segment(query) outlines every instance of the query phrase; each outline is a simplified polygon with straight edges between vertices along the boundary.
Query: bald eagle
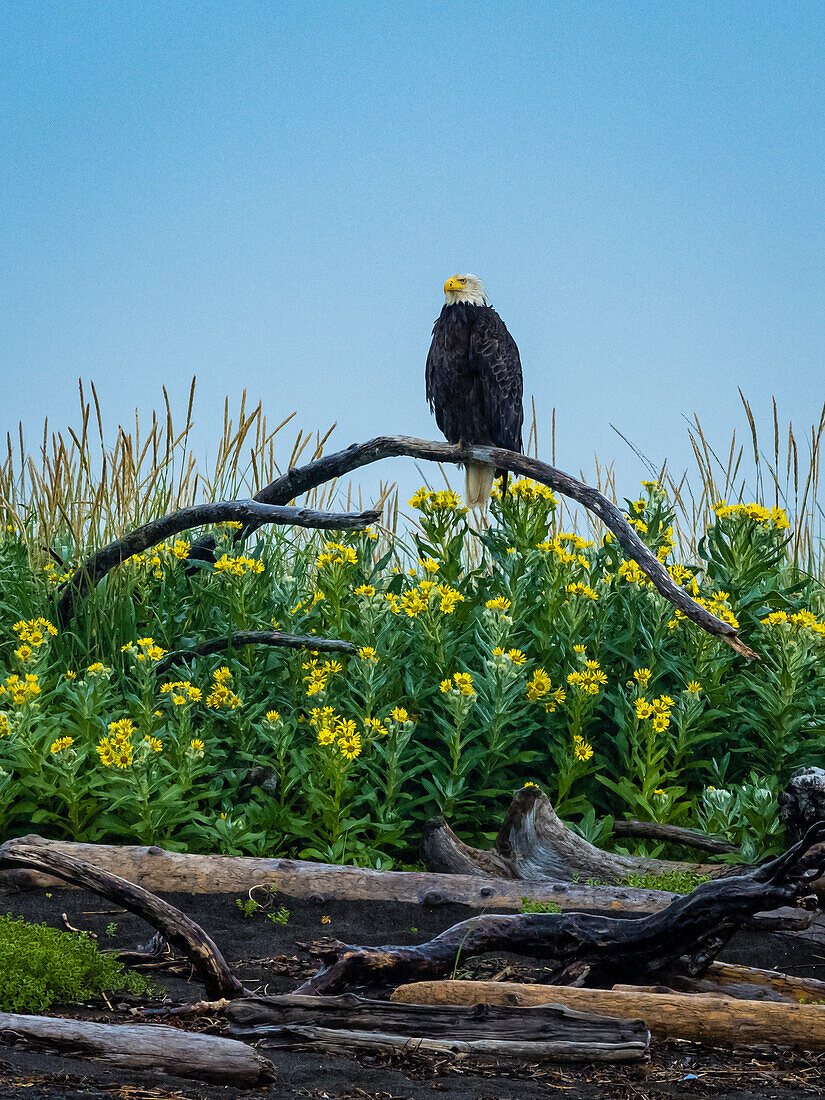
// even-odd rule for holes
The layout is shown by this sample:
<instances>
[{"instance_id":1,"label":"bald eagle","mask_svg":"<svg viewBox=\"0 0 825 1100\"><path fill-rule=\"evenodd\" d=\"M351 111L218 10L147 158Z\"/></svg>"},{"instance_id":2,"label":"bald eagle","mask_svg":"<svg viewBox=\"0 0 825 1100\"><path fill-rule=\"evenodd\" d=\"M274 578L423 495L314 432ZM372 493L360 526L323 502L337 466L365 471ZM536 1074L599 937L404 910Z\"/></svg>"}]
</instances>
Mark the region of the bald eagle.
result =
<instances>
[{"instance_id":1,"label":"bald eagle","mask_svg":"<svg viewBox=\"0 0 825 1100\"><path fill-rule=\"evenodd\" d=\"M516 344L497 312L487 304L487 290L477 275L453 275L444 284L445 304L433 328L433 337L426 364L426 396L439 428L451 443L491 445L522 452L523 386L520 359ZM466 483L465 502L468 508L480 507L489 499L495 474L494 466L481 463L468 463L465 471Z\"/></svg>"}]
</instances>

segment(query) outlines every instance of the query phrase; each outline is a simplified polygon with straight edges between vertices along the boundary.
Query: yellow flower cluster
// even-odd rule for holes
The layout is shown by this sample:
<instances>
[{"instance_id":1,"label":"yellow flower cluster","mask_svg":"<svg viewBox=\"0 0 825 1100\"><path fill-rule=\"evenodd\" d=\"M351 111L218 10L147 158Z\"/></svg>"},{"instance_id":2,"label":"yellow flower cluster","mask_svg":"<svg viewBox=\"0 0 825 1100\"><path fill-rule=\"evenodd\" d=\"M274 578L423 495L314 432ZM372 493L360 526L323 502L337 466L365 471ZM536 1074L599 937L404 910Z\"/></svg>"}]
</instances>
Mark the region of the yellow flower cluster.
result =
<instances>
[{"instance_id":1,"label":"yellow flower cluster","mask_svg":"<svg viewBox=\"0 0 825 1100\"><path fill-rule=\"evenodd\" d=\"M434 559L427 557L418 559L419 563L427 573L436 573L439 568L439 563Z\"/></svg>"},{"instance_id":2,"label":"yellow flower cluster","mask_svg":"<svg viewBox=\"0 0 825 1100\"><path fill-rule=\"evenodd\" d=\"M375 648L370 646L359 647L358 654L363 660L377 663L379 659Z\"/></svg>"},{"instance_id":3,"label":"yellow flower cluster","mask_svg":"<svg viewBox=\"0 0 825 1100\"><path fill-rule=\"evenodd\" d=\"M215 572L229 575L242 577L249 573L259 574L264 572L265 567L262 561L246 557L242 555L233 557L225 553L215 562L214 568Z\"/></svg>"},{"instance_id":4,"label":"yellow flower cluster","mask_svg":"<svg viewBox=\"0 0 825 1100\"><path fill-rule=\"evenodd\" d=\"M8 734L10 729L8 719L4 713L0 712L0 738L4 737Z\"/></svg>"},{"instance_id":5,"label":"yellow flower cluster","mask_svg":"<svg viewBox=\"0 0 825 1100\"><path fill-rule=\"evenodd\" d=\"M737 629L739 625L738 619L727 605L729 594L718 590L709 598L704 598L696 594L692 595L695 602L724 622ZM668 624L669 629L674 629L679 622L686 619L685 614L677 610Z\"/></svg>"},{"instance_id":6,"label":"yellow flower cluster","mask_svg":"<svg viewBox=\"0 0 825 1100\"><path fill-rule=\"evenodd\" d=\"M593 747L580 735L576 734L573 738L573 754L575 759L580 762L586 762L592 758L593 754Z\"/></svg>"},{"instance_id":7,"label":"yellow flower cluster","mask_svg":"<svg viewBox=\"0 0 825 1100\"><path fill-rule=\"evenodd\" d=\"M650 580L635 560L625 560L618 566L618 576L630 583L643 587L651 584Z\"/></svg>"},{"instance_id":8,"label":"yellow flower cluster","mask_svg":"<svg viewBox=\"0 0 825 1100\"><path fill-rule=\"evenodd\" d=\"M121 652L127 652L134 655L135 659L140 662L148 660L155 662L159 661L166 653L167 651L155 643L152 637L146 637L137 640L136 642L130 642L121 647Z\"/></svg>"},{"instance_id":9,"label":"yellow flower cluster","mask_svg":"<svg viewBox=\"0 0 825 1100\"><path fill-rule=\"evenodd\" d=\"M400 725L403 725L414 720L409 715L406 709L402 707L395 706L390 713L391 718Z\"/></svg>"},{"instance_id":10,"label":"yellow flower cluster","mask_svg":"<svg viewBox=\"0 0 825 1100\"><path fill-rule=\"evenodd\" d=\"M507 491L509 495L518 500L529 502L540 500L547 500L552 503L556 503L556 498L551 489L542 483L534 481L528 478L521 478L510 483Z\"/></svg>"},{"instance_id":11,"label":"yellow flower cluster","mask_svg":"<svg viewBox=\"0 0 825 1100\"><path fill-rule=\"evenodd\" d=\"M597 696L607 681L607 676L601 668L599 662L595 660L587 660L582 671L575 671L567 675L567 682L582 693Z\"/></svg>"},{"instance_id":12,"label":"yellow flower cluster","mask_svg":"<svg viewBox=\"0 0 825 1100\"><path fill-rule=\"evenodd\" d=\"M764 504L726 504L724 500L721 500L712 507L714 511L720 519L726 519L730 516L738 516L760 524L764 527L775 527L777 531L789 531L791 526L788 520L788 514L783 507L766 508Z\"/></svg>"},{"instance_id":13,"label":"yellow flower cluster","mask_svg":"<svg viewBox=\"0 0 825 1100\"><path fill-rule=\"evenodd\" d=\"M66 736L57 739L52 743L49 750L51 754L56 755L67 749L71 748L74 743L74 737Z\"/></svg>"},{"instance_id":14,"label":"yellow flower cluster","mask_svg":"<svg viewBox=\"0 0 825 1100\"><path fill-rule=\"evenodd\" d=\"M771 613L760 621L763 625L772 626L779 626L787 623L794 629L804 628L820 636L825 635L825 624L811 611L804 609L798 612L789 614L782 610Z\"/></svg>"},{"instance_id":15,"label":"yellow flower cluster","mask_svg":"<svg viewBox=\"0 0 825 1100\"><path fill-rule=\"evenodd\" d=\"M376 591L374 586L367 584L363 584L354 589L354 594L357 596L361 596L370 597L375 595Z\"/></svg>"},{"instance_id":16,"label":"yellow flower cluster","mask_svg":"<svg viewBox=\"0 0 825 1100\"><path fill-rule=\"evenodd\" d=\"M526 694L529 701L536 702L544 700L545 712L550 713L554 712L561 705L566 701L566 692L562 687L552 690L551 678L544 669L539 668L535 670L527 684Z\"/></svg>"},{"instance_id":17,"label":"yellow flower cluster","mask_svg":"<svg viewBox=\"0 0 825 1100\"><path fill-rule=\"evenodd\" d=\"M365 727L368 733L376 734L380 736L388 736L388 729L380 720L368 717L364 721Z\"/></svg>"},{"instance_id":18,"label":"yellow flower cluster","mask_svg":"<svg viewBox=\"0 0 825 1100\"><path fill-rule=\"evenodd\" d=\"M662 695L649 701L642 697L633 701L637 716L641 720L652 718L653 727L656 732L664 732L670 725L670 716L674 701L670 696Z\"/></svg>"},{"instance_id":19,"label":"yellow flower cluster","mask_svg":"<svg viewBox=\"0 0 825 1100\"><path fill-rule=\"evenodd\" d=\"M452 678L447 678L440 683L440 691L445 694L453 690L466 697L470 697L475 695L472 678L469 673L455 673Z\"/></svg>"},{"instance_id":20,"label":"yellow flower cluster","mask_svg":"<svg viewBox=\"0 0 825 1100\"><path fill-rule=\"evenodd\" d=\"M176 540L172 548L172 555L179 560L186 560L189 556L190 545L188 542L181 540Z\"/></svg>"},{"instance_id":21,"label":"yellow flower cluster","mask_svg":"<svg viewBox=\"0 0 825 1100\"><path fill-rule=\"evenodd\" d=\"M326 661L320 665L317 658L313 657L303 663L302 668L306 670L308 674L304 677L304 681L307 685L306 692L307 696L312 696L325 691L330 676L335 675L343 671L343 665L337 660Z\"/></svg>"},{"instance_id":22,"label":"yellow flower cluster","mask_svg":"<svg viewBox=\"0 0 825 1100\"><path fill-rule=\"evenodd\" d=\"M461 498L452 490L446 490L438 492L430 491L423 487L413 495L409 502L409 506L427 514L437 512L463 514L468 510L462 506Z\"/></svg>"},{"instance_id":23,"label":"yellow flower cluster","mask_svg":"<svg viewBox=\"0 0 825 1100\"><path fill-rule=\"evenodd\" d=\"M15 706L22 706L36 698L41 692L37 675L29 673L23 679L17 674L10 674L0 686L0 698L7 695Z\"/></svg>"},{"instance_id":24,"label":"yellow flower cluster","mask_svg":"<svg viewBox=\"0 0 825 1100\"><path fill-rule=\"evenodd\" d=\"M592 587L581 582L575 582L565 586L565 591L570 594L583 596L594 600L598 600L598 595Z\"/></svg>"},{"instance_id":25,"label":"yellow flower cluster","mask_svg":"<svg viewBox=\"0 0 825 1100\"><path fill-rule=\"evenodd\" d=\"M171 695L172 701L175 706L181 706L191 702L197 702L201 701L203 694L200 688L192 684L188 681L177 681L164 684L160 687L161 694L167 694Z\"/></svg>"},{"instance_id":26,"label":"yellow flower cluster","mask_svg":"<svg viewBox=\"0 0 825 1100\"><path fill-rule=\"evenodd\" d=\"M347 564L357 564L358 558L356 551L350 546L346 546L336 542L325 542L322 552L316 557L316 568L322 568L328 565Z\"/></svg>"},{"instance_id":27,"label":"yellow flower cluster","mask_svg":"<svg viewBox=\"0 0 825 1100\"><path fill-rule=\"evenodd\" d=\"M127 769L132 765L134 752L131 739L135 729L134 724L129 718L109 723L109 734L100 741L97 747L97 751L101 761L106 766Z\"/></svg>"},{"instance_id":28,"label":"yellow flower cluster","mask_svg":"<svg viewBox=\"0 0 825 1100\"><path fill-rule=\"evenodd\" d=\"M36 649L48 641L49 636L56 636L58 632L56 627L47 619L40 617L32 620L20 620L12 626L20 641Z\"/></svg>"},{"instance_id":29,"label":"yellow flower cluster","mask_svg":"<svg viewBox=\"0 0 825 1100\"><path fill-rule=\"evenodd\" d=\"M650 669L646 667L635 669L633 676L642 690L646 689L647 685L651 679L652 673Z\"/></svg>"},{"instance_id":30,"label":"yellow flower cluster","mask_svg":"<svg viewBox=\"0 0 825 1100\"><path fill-rule=\"evenodd\" d=\"M489 610L501 613L502 615L511 609L511 601L505 597L499 596L487 600L485 606Z\"/></svg>"},{"instance_id":31,"label":"yellow flower cluster","mask_svg":"<svg viewBox=\"0 0 825 1100\"><path fill-rule=\"evenodd\" d=\"M458 603L464 602L464 596L458 591L447 584L436 585L434 581L428 580L422 580L417 587L411 588L400 597L395 597L391 594L387 594L391 609L395 614L402 610L409 618L415 618L430 606L431 597L435 594L438 600L439 611L443 614L451 614L455 609Z\"/></svg>"},{"instance_id":32,"label":"yellow flower cluster","mask_svg":"<svg viewBox=\"0 0 825 1100\"><path fill-rule=\"evenodd\" d=\"M212 682L206 700L206 705L212 709L220 709L224 708L235 709L242 705L242 699L232 690L231 685L232 676L228 667L222 666L213 672Z\"/></svg>"},{"instance_id":33,"label":"yellow flower cluster","mask_svg":"<svg viewBox=\"0 0 825 1100\"><path fill-rule=\"evenodd\" d=\"M505 658L515 665L519 666L524 665L527 661L527 657L520 649L512 648L506 651L501 647L495 647L492 651L492 656L495 657Z\"/></svg>"}]
</instances>

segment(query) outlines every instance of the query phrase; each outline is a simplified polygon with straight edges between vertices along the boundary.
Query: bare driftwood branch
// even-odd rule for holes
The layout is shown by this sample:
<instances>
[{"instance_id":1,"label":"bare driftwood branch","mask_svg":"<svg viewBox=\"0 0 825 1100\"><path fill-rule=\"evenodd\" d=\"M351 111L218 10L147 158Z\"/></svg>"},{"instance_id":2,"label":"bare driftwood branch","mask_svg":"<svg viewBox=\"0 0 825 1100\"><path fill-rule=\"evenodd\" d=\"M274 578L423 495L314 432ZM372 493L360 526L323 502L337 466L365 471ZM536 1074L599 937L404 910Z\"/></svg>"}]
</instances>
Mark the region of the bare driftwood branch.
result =
<instances>
[{"instance_id":1,"label":"bare driftwood branch","mask_svg":"<svg viewBox=\"0 0 825 1100\"><path fill-rule=\"evenodd\" d=\"M328 995L371 983L392 984L411 978L440 978L455 968L457 958L508 949L551 961L554 983L608 985L618 982L635 982L667 972L699 976L736 930L752 915L801 902L806 906L812 901L809 883L825 869L825 821L813 827L804 839L781 856L742 875L702 883L689 895L676 898L665 910L633 920L580 912L479 916L455 925L428 942L417 946L359 947L338 943L326 955L326 967L296 992Z\"/></svg>"},{"instance_id":2,"label":"bare driftwood branch","mask_svg":"<svg viewBox=\"0 0 825 1100\"><path fill-rule=\"evenodd\" d=\"M226 1009L232 1034L264 1040L264 1046L315 1048L346 1051L347 1047L382 1050L416 1049L499 1057L512 1057L536 1061L625 1061L642 1059L649 1045L649 1031L641 1020L618 1020L548 1005L535 1008L429 1006L363 999L349 994L338 997L289 996L240 998Z\"/></svg>"},{"instance_id":3,"label":"bare driftwood branch","mask_svg":"<svg viewBox=\"0 0 825 1100\"><path fill-rule=\"evenodd\" d=\"M713 854L727 854L739 852L737 846L724 838L708 835L697 830L656 822L639 821L631 819L622 821L614 821L612 831L614 836L642 838L669 842L701 849Z\"/></svg>"},{"instance_id":4,"label":"bare driftwood branch","mask_svg":"<svg viewBox=\"0 0 825 1100\"><path fill-rule=\"evenodd\" d=\"M297 649L307 648L323 652L339 652L349 654L356 652L356 647L351 643L337 639L325 639L310 635L295 635L274 631L238 631L230 635L206 640L191 647L169 653L154 665L156 674L161 675L171 667L199 656L209 655L248 645L259 645Z\"/></svg>"},{"instance_id":5,"label":"bare driftwood branch","mask_svg":"<svg viewBox=\"0 0 825 1100\"><path fill-rule=\"evenodd\" d=\"M57 607L57 617L60 623L67 623L74 615L79 601L111 570L135 554L147 550L175 535L203 524L236 521L256 529L266 524L285 524L309 528L339 530L344 529L361 529L380 519L380 512L344 513L319 512L311 509L274 505L251 499L200 504L184 508L142 526L97 551L80 564L63 587Z\"/></svg>"},{"instance_id":6,"label":"bare driftwood branch","mask_svg":"<svg viewBox=\"0 0 825 1100\"><path fill-rule=\"evenodd\" d=\"M0 1013L0 1044L65 1055L99 1059L110 1065L130 1070L159 1072L185 1078L199 1079L226 1085L249 1087L263 1085L275 1078L276 1073L274 1064L249 1046L237 1040L191 1032L164 1025L112 1025L83 1020Z\"/></svg>"},{"instance_id":7,"label":"bare driftwood branch","mask_svg":"<svg viewBox=\"0 0 825 1100\"><path fill-rule=\"evenodd\" d=\"M86 888L143 918L190 961L209 999L230 998L244 994L245 988L232 974L219 949L203 929L182 912L143 888L68 853L56 845L37 836L28 836L9 840L0 846L0 867L24 867L46 872L72 884Z\"/></svg>"},{"instance_id":8,"label":"bare driftwood branch","mask_svg":"<svg viewBox=\"0 0 825 1100\"><path fill-rule=\"evenodd\" d=\"M738 999L783 1001L803 1004L808 1003L825 1004L825 982L811 978L794 976L775 971L719 962L714 962L707 969L702 977L689 977L682 975L663 975L664 979L675 991L729 996Z\"/></svg>"},{"instance_id":9,"label":"bare driftwood branch","mask_svg":"<svg viewBox=\"0 0 825 1100\"><path fill-rule=\"evenodd\" d=\"M475 981L428 981L402 986L393 993L392 1000L422 1004L474 1004L540 1005L555 1003L580 1010L606 1014L621 1018L642 1018L656 1037L687 1040L716 1046L739 1047L746 1046L797 1047L810 1051L825 1051L825 1008L818 1005L788 1004L697 996L693 994L667 994Z\"/></svg>"},{"instance_id":10,"label":"bare driftwood branch","mask_svg":"<svg viewBox=\"0 0 825 1100\"><path fill-rule=\"evenodd\" d=\"M626 554L638 564L664 598L709 634L722 639L743 656L753 660L757 655L739 638L735 629L712 614L695 602L684 589L676 585L666 568L644 544L617 507L596 489L537 459L501 448L481 446L464 447L403 436L380 436L315 460L302 467L290 469L286 474L258 492L254 499L267 504L285 504L319 485L369 464L391 457L409 457L451 464L463 464L470 460L484 463L531 478L578 502L598 517L613 534ZM191 556L211 560L210 539L204 538L193 543ZM242 539L256 530L260 523L253 519L238 535Z\"/></svg>"},{"instance_id":11,"label":"bare driftwood branch","mask_svg":"<svg viewBox=\"0 0 825 1100\"><path fill-rule=\"evenodd\" d=\"M489 850L474 849L460 840L442 817L433 818L424 826L423 839L424 860L429 870L459 874L487 874L533 882L547 881L560 882L578 879L596 879L602 882L623 883L629 874L659 874L676 871L715 876L730 874L732 869L729 865L715 865L663 860L650 857L624 856L599 849L568 828L556 814L548 796L538 787L530 786L521 789L515 796L500 827L494 847Z\"/></svg>"}]
</instances>

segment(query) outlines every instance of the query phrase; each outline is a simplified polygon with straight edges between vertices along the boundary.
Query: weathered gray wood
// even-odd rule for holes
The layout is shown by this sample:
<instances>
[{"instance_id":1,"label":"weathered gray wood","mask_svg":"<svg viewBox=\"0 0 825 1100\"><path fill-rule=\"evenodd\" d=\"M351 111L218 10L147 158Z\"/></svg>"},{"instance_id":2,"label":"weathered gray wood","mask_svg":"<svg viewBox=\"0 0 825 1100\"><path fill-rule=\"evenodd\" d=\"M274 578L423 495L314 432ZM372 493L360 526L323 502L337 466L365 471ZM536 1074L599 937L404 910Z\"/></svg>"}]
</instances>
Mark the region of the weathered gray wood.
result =
<instances>
[{"instance_id":1,"label":"weathered gray wood","mask_svg":"<svg viewBox=\"0 0 825 1100\"><path fill-rule=\"evenodd\" d=\"M642 1021L618 1020L550 1005L532 1009L480 1006L464 1009L449 1006L437 1007L370 1000L348 995L337 997L312 997L292 995L268 998L241 998L226 1008L232 1034L263 1039L266 1046L320 1046L325 1049L345 1049L347 1045L362 1049L422 1049L557 1061L626 1060L643 1058L649 1043L649 1031Z\"/></svg>"},{"instance_id":2,"label":"weathered gray wood","mask_svg":"<svg viewBox=\"0 0 825 1100\"><path fill-rule=\"evenodd\" d=\"M257 645L298 649L309 648L322 652L339 652L349 654L356 653L356 647L351 643L342 640L321 638L313 635L294 635L276 631L237 631L230 635L206 640L186 649L170 652L154 665L154 670L157 675L162 675L171 667L185 662L199 656L205 656L248 645Z\"/></svg>"},{"instance_id":3,"label":"weathered gray wood","mask_svg":"<svg viewBox=\"0 0 825 1100\"><path fill-rule=\"evenodd\" d=\"M489 850L476 849L461 841L442 817L432 818L424 827L422 842L424 860L431 871L459 874L486 873L527 882L587 880L592 878L602 882L620 884L630 874L658 874L686 871L697 875L722 876L735 872L731 865L707 864L620 855L599 849L570 829L559 819L547 795L535 785L523 788L515 795L500 827L494 847Z\"/></svg>"},{"instance_id":4,"label":"weathered gray wood","mask_svg":"<svg viewBox=\"0 0 825 1100\"><path fill-rule=\"evenodd\" d=\"M191 962L197 976L204 984L207 997L213 999L238 996L246 992L243 986L232 974L218 947L200 926L179 910L141 887L97 866L78 858L50 842L35 835L7 841L0 846L0 867L24 867L54 875L74 885L86 888L140 916L159 932Z\"/></svg>"},{"instance_id":5,"label":"weathered gray wood","mask_svg":"<svg viewBox=\"0 0 825 1100\"><path fill-rule=\"evenodd\" d=\"M163 1025L112 1025L71 1019L0 1013L0 1044L76 1057L99 1059L111 1065L132 1070L154 1072L230 1085L249 1087L262 1085L275 1079L276 1073L274 1064L249 1046L236 1040L190 1032Z\"/></svg>"},{"instance_id":6,"label":"weathered gray wood","mask_svg":"<svg viewBox=\"0 0 825 1100\"><path fill-rule=\"evenodd\" d=\"M696 830L658 822L652 822L630 819L622 821L617 820L613 822L612 831L613 836L649 839L668 842L698 848L713 854L731 854L739 851L736 845L721 837L711 836Z\"/></svg>"}]
</instances>

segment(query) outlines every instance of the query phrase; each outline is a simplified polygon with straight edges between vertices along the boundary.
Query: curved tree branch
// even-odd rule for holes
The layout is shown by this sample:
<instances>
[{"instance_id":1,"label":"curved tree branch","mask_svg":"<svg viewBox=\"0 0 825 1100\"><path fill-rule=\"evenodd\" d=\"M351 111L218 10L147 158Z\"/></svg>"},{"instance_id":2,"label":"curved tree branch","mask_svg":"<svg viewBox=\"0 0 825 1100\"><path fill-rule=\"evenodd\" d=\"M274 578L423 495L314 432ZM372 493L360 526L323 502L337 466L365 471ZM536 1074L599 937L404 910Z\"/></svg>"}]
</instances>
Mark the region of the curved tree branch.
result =
<instances>
[{"instance_id":1,"label":"curved tree branch","mask_svg":"<svg viewBox=\"0 0 825 1100\"><path fill-rule=\"evenodd\" d=\"M613 534L626 554L638 564L662 596L678 610L708 633L725 641L737 652L752 660L758 655L739 638L735 628L719 619L693 600L684 589L675 584L666 568L641 540L617 507L596 489L537 459L501 448L482 446L459 446L403 436L380 436L291 470L256 494L255 501L271 504L284 504L326 482L369 464L391 457L410 457L451 464L461 464L471 460L484 463L528 477L581 504L598 517ZM212 561L210 541L206 538L195 541L190 550L190 557ZM238 535L243 538L254 532L261 524L253 519Z\"/></svg>"},{"instance_id":2,"label":"curved tree branch","mask_svg":"<svg viewBox=\"0 0 825 1100\"><path fill-rule=\"evenodd\" d=\"M279 632L239 631L227 636L210 639L188 648L171 652L155 664L155 671L159 676L171 667L198 656L204 656L224 651L231 647L250 645L260 645L298 649L306 648L323 652L339 652L349 654L356 652L356 647L351 643L337 639L324 639L309 635L293 635Z\"/></svg>"},{"instance_id":3,"label":"curved tree branch","mask_svg":"<svg viewBox=\"0 0 825 1100\"><path fill-rule=\"evenodd\" d=\"M339 530L364 528L380 519L380 512L373 510L360 513L339 514L303 508L282 506L251 499L200 504L181 509L169 515L147 523L97 551L80 564L62 590L57 609L58 622L65 623L74 616L79 601L111 570L135 554L146 550L181 532L204 524L234 521L244 523L244 530L255 530L266 524L285 524L310 528Z\"/></svg>"}]
</instances>

